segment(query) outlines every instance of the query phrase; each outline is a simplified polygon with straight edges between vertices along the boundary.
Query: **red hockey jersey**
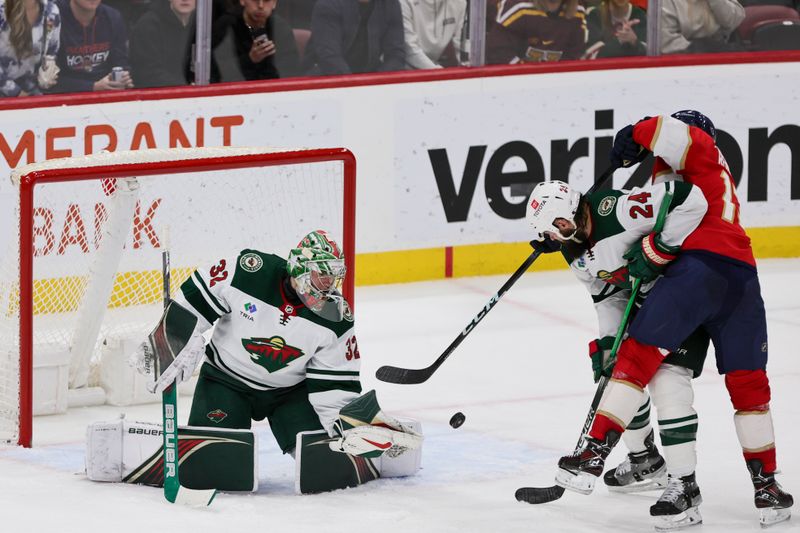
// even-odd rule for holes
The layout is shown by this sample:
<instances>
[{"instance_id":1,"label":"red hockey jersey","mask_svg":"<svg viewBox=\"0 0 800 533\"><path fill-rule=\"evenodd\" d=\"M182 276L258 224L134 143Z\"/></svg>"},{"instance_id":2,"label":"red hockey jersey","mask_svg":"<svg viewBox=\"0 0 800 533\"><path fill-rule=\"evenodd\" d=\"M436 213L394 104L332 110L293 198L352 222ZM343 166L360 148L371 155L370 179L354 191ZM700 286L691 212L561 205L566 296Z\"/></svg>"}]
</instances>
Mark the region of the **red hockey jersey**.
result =
<instances>
[{"instance_id":1,"label":"red hockey jersey","mask_svg":"<svg viewBox=\"0 0 800 533\"><path fill-rule=\"evenodd\" d=\"M740 206L731 174L725 159L712 138L700 129L668 116L659 116L642 120L634 126L633 139L657 156L653 171L653 180L663 174L673 172L702 191L708 204L707 213L693 233L686 238L682 245L682 250L704 250L756 266L749 238L740 224L739 217Z\"/></svg>"}]
</instances>

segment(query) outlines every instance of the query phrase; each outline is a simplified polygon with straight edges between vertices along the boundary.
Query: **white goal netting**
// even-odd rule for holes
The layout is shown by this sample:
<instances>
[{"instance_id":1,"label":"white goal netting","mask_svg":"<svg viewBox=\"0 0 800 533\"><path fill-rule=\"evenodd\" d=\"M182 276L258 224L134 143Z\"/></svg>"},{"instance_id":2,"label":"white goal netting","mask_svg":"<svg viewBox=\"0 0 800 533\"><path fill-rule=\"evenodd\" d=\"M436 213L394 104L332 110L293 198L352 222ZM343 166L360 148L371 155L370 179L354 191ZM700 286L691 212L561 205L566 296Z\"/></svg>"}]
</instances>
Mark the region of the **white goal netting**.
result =
<instances>
[{"instance_id":1,"label":"white goal netting","mask_svg":"<svg viewBox=\"0 0 800 533\"><path fill-rule=\"evenodd\" d=\"M345 213L345 166L341 160L316 157L317 162L300 162L310 151L288 152L283 160L261 162L259 158L270 150L221 148L160 150L115 153L50 161L16 170L12 178L19 180L34 170L45 176L63 175L70 181L48 182L48 177L34 187L31 217L26 220L24 207L18 204L6 243L0 270L0 441L20 442L20 391L26 391L30 369L20 367L20 284L27 276L20 269L19 230L29 226L32 236L32 321L33 367L54 354L69 356L69 388L95 387L102 346L110 338L143 338L158 319L162 309L161 253L168 233L172 267L172 293L197 266L209 265L246 247L283 256L311 229L327 229L348 250L345 235L352 235L353 213ZM190 169L190 161L213 161L222 170ZM108 178L108 172L133 173L137 176ZM87 174L75 181L76 174Z\"/></svg>"}]
</instances>

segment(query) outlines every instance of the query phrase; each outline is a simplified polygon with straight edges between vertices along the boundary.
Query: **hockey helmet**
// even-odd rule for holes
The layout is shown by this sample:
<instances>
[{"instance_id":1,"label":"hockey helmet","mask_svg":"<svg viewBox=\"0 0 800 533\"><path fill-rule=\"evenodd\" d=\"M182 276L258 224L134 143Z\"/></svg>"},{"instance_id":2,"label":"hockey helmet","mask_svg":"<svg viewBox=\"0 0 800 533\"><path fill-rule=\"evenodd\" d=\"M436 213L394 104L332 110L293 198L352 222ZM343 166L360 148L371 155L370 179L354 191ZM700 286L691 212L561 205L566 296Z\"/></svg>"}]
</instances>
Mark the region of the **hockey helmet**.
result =
<instances>
[{"instance_id":1,"label":"hockey helmet","mask_svg":"<svg viewBox=\"0 0 800 533\"><path fill-rule=\"evenodd\" d=\"M708 117L697 111L693 110L683 110L673 113L671 116L688 125L698 127L710 136L716 142L716 129L712 121Z\"/></svg>"},{"instance_id":2,"label":"hockey helmet","mask_svg":"<svg viewBox=\"0 0 800 533\"><path fill-rule=\"evenodd\" d=\"M581 195L578 191L573 190L567 183L556 180L539 182L533 190L528 200L526 218L535 234L534 240L540 240L544 238L546 232L550 232L560 239L572 238L573 234L568 237L561 234L559 229L555 224L556 219L563 218L574 224L577 211L579 206Z\"/></svg>"},{"instance_id":3,"label":"hockey helmet","mask_svg":"<svg viewBox=\"0 0 800 533\"><path fill-rule=\"evenodd\" d=\"M341 291L346 269L342 250L330 235L323 230L315 230L306 235L289 253L286 266L288 274L294 281L294 287L304 305L319 315L330 320L341 320L346 306Z\"/></svg>"}]
</instances>

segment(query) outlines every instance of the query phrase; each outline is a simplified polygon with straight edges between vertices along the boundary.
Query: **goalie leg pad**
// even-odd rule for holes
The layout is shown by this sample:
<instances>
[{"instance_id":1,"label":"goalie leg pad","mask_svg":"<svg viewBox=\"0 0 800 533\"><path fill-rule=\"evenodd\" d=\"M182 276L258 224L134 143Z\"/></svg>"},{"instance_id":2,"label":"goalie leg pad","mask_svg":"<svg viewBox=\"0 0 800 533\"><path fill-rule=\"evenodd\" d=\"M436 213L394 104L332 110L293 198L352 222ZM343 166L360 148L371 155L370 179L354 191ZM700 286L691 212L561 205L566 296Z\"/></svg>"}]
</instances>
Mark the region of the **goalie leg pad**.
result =
<instances>
[{"instance_id":1,"label":"goalie leg pad","mask_svg":"<svg viewBox=\"0 0 800 533\"><path fill-rule=\"evenodd\" d=\"M178 427L181 483L188 489L216 489L230 491L256 491L258 487L257 441L252 431L193 427ZM119 420L110 422L94 422L87 427L86 473L88 478L94 481L133 483L159 487L163 485L163 434L162 425Z\"/></svg>"},{"instance_id":2,"label":"goalie leg pad","mask_svg":"<svg viewBox=\"0 0 800 533\"><path fill-rule=\"evenodd\" d=\"M382 478L399 477L404 477L415 475L421 467L422 453L422 442L421 440L418 447L408 449L403 453L398 455L386 453L373 461L377 467ZM421 438L423 434L422 424L416 420L402 417L399 421L406 427L411 429Z\"/></svg>"},{"instance_id":3,"label":"goalie leg pad","mask_svg":"<svg viewBox=\"0 0 800 533\"><path fill-rule=\"evenodd\" d=\"M325 430L298 432L296 439L295 455L296 465L295 490L299 494L313 494L357 486L380 477L378 470L371 459L351 455L332 450L329 445L331 440Z\"/></svg>"}]
</instances>

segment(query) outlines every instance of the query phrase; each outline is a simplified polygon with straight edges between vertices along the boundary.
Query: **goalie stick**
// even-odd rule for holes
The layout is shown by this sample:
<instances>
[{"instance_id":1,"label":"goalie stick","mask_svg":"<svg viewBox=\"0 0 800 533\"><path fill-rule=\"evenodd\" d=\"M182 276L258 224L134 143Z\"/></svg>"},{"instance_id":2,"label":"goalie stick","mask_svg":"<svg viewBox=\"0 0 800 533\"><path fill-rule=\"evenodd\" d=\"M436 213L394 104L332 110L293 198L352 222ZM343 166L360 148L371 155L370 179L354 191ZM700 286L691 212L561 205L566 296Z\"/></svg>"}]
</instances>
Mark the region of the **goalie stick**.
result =
<instances>
[{"instance_id":1,"label":"goalie stick","mask_svg":"<svg viewBox=\"0 0 800 533\"><path fill-rule=\"evenodd\" d=\"M533 504L549 503L562 497L566 489L558 485L547 487L521 487L514 493L517 501ZM633 306L642 281L634 278L630 297L625 310L606 366L610 366L614 362ZM604 375L599 380L596 391L579 438L575 447L574 453L578 453L594 419L598 407L608 382L610 378ZM653 231L658 233L663 227L665 218L672 200L673 193L667 184L668 189L659 211Z\"/></svg>"},{"instance_id":2,"label":"goalie stick","mask_svg":"<svg viewBox=\"0 0 800 533\"><path fill-rule=\"evenodd\" d=\"M377 379L385 382L399 384L418 384L427 381L461 343L475 328L482 319L486 316L502 297L508 291L536 260L542 252L534 251L530 255L494 295L489 300L479 312L435 361L427 367L419 369L410 369L387 365L381 366L376 373ZM613 174L617 167L610 166L595 182L585 194L591 194L604 184Z\"/></svg>"},{"instance_id":3,"label":"goalie stick","mask_svg":"<svg viewBox=\"0 0 800 533\"><path fill-rule=\"evenodd\" d=\"M163 424L164 496L171 503L176 503L191 506L209 506L216 494L216 489L200 490L186 488L180 485L179 474L177 395L176 386L173 381L162 393L162 416ZM170 264L168 238L165 238L162 256L163 298L165 311L170 301ZM155 358L161 358L156 351ZM166 331L166 321L163 326Z\"/></svg>"}]
</instances>

